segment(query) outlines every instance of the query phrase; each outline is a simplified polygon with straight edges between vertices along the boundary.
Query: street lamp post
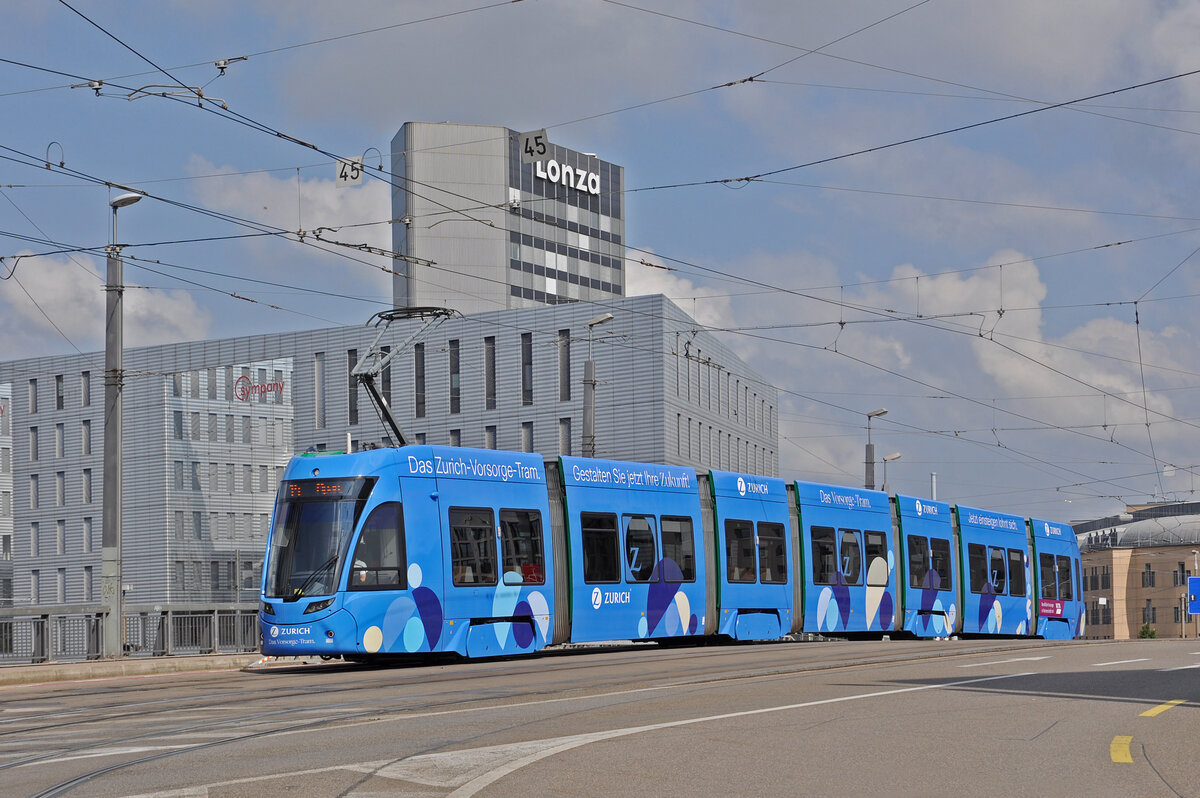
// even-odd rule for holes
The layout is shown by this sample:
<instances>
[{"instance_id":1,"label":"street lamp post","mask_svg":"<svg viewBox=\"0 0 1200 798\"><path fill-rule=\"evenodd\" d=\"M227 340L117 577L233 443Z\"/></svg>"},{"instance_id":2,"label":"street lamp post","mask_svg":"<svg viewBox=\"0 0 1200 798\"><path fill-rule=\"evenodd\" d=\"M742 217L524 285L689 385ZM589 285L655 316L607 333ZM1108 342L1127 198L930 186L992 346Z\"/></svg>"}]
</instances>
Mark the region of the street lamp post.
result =
<instances>
[{"instance_id":1,"label":"street lamp post","mask_svg":"<svg viewBox=\"0 0 1200 798\"><path fill-rule=\"evenodd\" d=\"M873 490L875 486L874 471L875 460L874 453L874 446L871 440L871 422L873 418L880 417L887 414L888 410L885 408L880 408L866 413L867 421L867 440L865 454L865 477L864 486L866 489Z\"/></svg>"},{"instance_id":2,"label":"street lamp post","mask_svg":"<svg viewBox=\"0 0 1200 798\"><path fill-rule=\"evenodd\" d=\"M103 474L101 595L105 612L103 624L103 655L107 658L117 658L123 655L123 598L121 546L122 485L121 475L123 394L123 268L117 236L117 210L140 201L142 194L126 193L113 198L109 203L112 209L112 242L107 251L104 392L105 396Z\"/></svg>"},{"instance_id":3,"label":"street lamp post","mask_svg":"<svg viewBox=\"0 0 1200 798\"><path fill-rule=\"evenodd\" d=\"M887 475L887 463L898 459L903 455L898 452L885 456L883 459L883 481L882 488L885 492L889 492L889 489Z\"/></svg>"},{"instance_id":4,"label":"street lamp post","mask_svg":"<svg viewBox=\"0 0 1200 798\"><path fill-rule=\"evenodd\" d=\"M596 381L592 347L593 341L593 331L595 327L612 321L614 317L612 313L606 312L592 319L587 322L589 338L588 358L585 362L584 375L584 395L582 449L583 457L595 457L596 448L595 443L595 391Z\"/></svg>"}]
</instances>

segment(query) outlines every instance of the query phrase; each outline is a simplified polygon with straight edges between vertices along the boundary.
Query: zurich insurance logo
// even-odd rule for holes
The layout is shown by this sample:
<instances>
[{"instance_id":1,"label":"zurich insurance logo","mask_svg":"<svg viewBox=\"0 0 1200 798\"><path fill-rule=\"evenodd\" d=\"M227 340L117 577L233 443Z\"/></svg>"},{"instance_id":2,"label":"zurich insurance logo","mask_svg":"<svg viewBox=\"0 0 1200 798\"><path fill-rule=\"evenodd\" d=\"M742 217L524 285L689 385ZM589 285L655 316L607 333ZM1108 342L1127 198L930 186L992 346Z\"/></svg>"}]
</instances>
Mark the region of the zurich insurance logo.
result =
<instances>
[{"instance_id":1,"label":"zurich insurance logo","mask_svg":"<svg viewBox=\"0 0 1200 798\"><path fill-rule=\"evenodd\" d=\"M915 500L915 509L918 516L922 516L924 511L923 505L920 500Z\"/></svg>"},{"instance_id":2,"label":"zurich insurance logo","mask_svg":"<svg viewBox=\"0 0 1200 798\"><path fill-rule=\"evenodd\" d=\"M594 609L599 609L602 603L602 594L600 588L598 587L593 589L591 596L591 602Z\"/></svg>"},{"instance_id":3,"label":"zurich insurance logo","mask_svg":"<svg viewBox=\"0 0 1200 798\"><path fill-rule=\"evenodd\" d=\"M279 628L276 626L271 626L269 631L272 638L277 638L279 635Z\"/></svg>"},{"instance_id":4,"label":"zurich insurance logo","mask_svg":"<svg viewBox=\"0 0 1200 798\"><path fill-rule=\"evenodd\" d=\"M739 495L744 497L746 493L746 483L743 477L738 477L737 482L737 488Z\"/></svg>"}]
</instances>

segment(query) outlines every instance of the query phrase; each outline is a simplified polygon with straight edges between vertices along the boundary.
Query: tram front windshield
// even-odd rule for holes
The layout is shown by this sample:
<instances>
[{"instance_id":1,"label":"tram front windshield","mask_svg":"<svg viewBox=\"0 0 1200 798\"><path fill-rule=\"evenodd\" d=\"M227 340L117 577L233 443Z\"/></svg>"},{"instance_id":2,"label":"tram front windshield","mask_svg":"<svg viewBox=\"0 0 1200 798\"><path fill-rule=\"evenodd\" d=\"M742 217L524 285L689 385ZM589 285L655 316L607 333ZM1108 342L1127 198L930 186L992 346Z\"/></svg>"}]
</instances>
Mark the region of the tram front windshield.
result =
<instances>
[{"instance_id":1,"label":"tram front windshield","mask_svg":"<svg viewBox=\"0 0 1200 798\"><path fill-rule=\"evenodd\" d=\"M287 480L280 486L271 534L265 593L266 597L294 601L303 597L332 595L335 591L345 552L375 480L365 478Z\"/></svg>"}]
</instances>

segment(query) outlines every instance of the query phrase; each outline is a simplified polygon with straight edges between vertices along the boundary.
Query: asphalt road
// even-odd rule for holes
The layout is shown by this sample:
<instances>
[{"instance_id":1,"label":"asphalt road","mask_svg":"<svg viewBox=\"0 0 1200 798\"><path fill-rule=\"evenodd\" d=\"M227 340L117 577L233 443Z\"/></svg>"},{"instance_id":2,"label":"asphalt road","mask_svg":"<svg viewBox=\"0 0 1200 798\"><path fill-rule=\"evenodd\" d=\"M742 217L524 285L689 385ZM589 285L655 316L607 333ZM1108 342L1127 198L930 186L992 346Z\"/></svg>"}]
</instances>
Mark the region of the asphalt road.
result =
<instances>
[{"instance_id":1,"label":"asphalt road","mask_svg":"<svg viewBox=\"0 0 1200 798\"><path fill-rule=\"evenodd\" d=\"M171 674L0 687L0 794L7 796L384 796L618 795L941 796L995 795L1200 796L1200 643L1162 640L1122 643L840 642L664 649L653 646L516 660L365 667L338 664L256 668L243 672Z\"/></svg>"}]
</instances>

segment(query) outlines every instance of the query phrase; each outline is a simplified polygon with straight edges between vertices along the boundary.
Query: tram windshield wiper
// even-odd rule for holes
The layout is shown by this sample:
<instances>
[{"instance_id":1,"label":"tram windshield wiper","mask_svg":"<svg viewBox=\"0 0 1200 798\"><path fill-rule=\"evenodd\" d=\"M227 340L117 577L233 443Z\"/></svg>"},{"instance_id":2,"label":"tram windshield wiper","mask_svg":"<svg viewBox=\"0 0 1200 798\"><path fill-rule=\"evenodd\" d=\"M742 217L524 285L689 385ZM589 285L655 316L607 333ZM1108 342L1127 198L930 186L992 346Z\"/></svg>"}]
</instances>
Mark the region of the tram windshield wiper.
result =
<instances>
[{"instance_id":1,"label":"tram windshield wiper","mask_svg":"<svg viewBox=\"0 0 1200 798\"><path fill-rule=\"evenodd\" d=\"M294 589L291 595L285 598L285 601L292 602L296 601L305 596L307 588L315 583L327 573L332 573L333 567L338 558L337 555L331 557L309 575L300 586ZM329 590L322 592L314 593L314 595L329 593L334 592L331 585Z\"/></svg>"}]
</instances>

